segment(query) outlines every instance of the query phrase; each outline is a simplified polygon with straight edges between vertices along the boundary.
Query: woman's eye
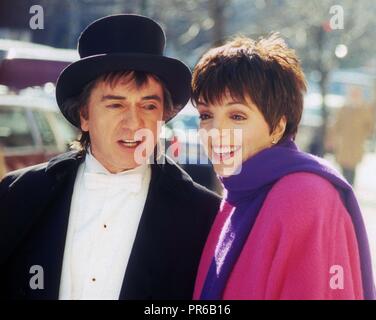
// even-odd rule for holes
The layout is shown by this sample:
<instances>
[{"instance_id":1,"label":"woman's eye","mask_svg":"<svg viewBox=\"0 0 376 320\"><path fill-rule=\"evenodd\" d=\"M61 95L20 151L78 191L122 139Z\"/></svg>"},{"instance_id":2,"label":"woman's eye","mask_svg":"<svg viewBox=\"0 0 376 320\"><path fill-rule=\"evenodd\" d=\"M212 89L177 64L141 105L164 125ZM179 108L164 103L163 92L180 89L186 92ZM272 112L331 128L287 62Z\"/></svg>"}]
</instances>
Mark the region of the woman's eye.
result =
<instances>
[{"instance_id":1,"label":"woman's eye","mask_svg":"<svg viewBox=\"0 0 376 320\"><path fill-rule=\"evenodd\" d=\"M210 115L206 113L202 113L202 115L201 113L199 117L200 119L201 120L206 120L210 118Z\"/></svg>"},{"instance_id":2,"label":"woman's eye","mask_svg":"<svg viewBox=\"0 0 376 320\"><path fill-rule=\"evenodd\" d=\"M231 115L231 119L237 121L247 120L245 119L247 118L243 116L238 114L233 114L235 115Z\"/></svg>"},{"instance_id":3,"label":"woman's eye","mask_svg":"<svg viewBox=\"0 0 376 320\"><path fill-rule=\"evenodd\" d=\"M113 109L117 109L122 107L122 105L120 104L109 104L111 105L107 105L106 108Z\"/></svg>"}]
</instances>

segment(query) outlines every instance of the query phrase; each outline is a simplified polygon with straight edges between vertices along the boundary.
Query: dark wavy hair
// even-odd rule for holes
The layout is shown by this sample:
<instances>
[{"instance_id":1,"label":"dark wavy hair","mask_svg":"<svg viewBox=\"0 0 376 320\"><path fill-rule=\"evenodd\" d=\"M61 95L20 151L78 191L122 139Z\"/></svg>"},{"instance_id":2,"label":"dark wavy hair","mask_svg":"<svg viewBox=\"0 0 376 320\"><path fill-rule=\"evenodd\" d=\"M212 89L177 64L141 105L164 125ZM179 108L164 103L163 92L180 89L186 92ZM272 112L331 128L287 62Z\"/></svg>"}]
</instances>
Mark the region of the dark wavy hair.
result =
<instances>
[{"instance_id":1,"label":"dark wavy hair","mask_svg":"<svg viewBox=\"0 0 376 320\"><path fill-rule=\"evenodd\" d=\"M137 88L139 88L146 84L149 78L152 78L162 85L164 100L164 119L169 118L174 109L172 98L170 93L164 84L163 81L153 74L141 71L127 71L110 72L102 75L86 84L80 93L76 96L69 98L64 102L63 107L69 115L76 123L80 123L80 113L86 120L88 117L88 103L92 91L99 82L104 82L110 84L113 88L117 83L125 78L129 81L134 81ZM71 148L78 150L82 153L86 153L90 145L90 137L89 132L82 131L80 127L80 134L78 139L71 144Z\"/></svg>"}]
</instances>

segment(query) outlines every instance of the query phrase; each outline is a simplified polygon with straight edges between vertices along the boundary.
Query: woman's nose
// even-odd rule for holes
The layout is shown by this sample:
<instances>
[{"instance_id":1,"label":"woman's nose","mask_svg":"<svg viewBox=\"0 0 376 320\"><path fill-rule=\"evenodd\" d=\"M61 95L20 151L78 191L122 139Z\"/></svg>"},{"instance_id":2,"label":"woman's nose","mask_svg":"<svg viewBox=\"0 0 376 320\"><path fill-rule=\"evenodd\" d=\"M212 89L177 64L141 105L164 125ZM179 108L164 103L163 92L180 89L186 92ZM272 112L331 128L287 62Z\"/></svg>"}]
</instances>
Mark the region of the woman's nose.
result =
<instances>
[{"instance_id":1,"label":"woman's nose","mask_svg":"<svg viewBox=\"0 0 376 320\"><path fill-rule=\"evenodd\" d=\"M223 119L220 117L214 117L213 121L212 122L212 128L215 129L221 130L224 129L224 119Z\"/></svg>"}]
</instances>

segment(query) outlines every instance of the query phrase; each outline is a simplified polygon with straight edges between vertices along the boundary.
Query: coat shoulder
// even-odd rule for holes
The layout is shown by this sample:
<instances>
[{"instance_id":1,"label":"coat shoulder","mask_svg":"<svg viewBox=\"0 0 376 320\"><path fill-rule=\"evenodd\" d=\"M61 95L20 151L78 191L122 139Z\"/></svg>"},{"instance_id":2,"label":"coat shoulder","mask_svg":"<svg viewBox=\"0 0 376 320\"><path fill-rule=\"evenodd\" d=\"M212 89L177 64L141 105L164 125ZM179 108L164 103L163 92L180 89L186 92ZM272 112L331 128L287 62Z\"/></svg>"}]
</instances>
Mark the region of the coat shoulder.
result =
<instances>
[{"instance_id":1,"label":"coat shoulder","mask_svg":"<svg viewBox=\"0 0 376 320\"><path fill-rule=\"evenodd\" d=\"M205 204L202 202L220 202L221 198L218 194L201 185L193 180L186 171L180 167L177 163L171 161L171 162L165 164L164 169L165 174L167 174L172 182L170 187L175 188L175 192L176 191L180 190L182 196L187 196L201 202L201 204Z\"/></svg>"},{"instance_id":2,"label":"coat shoulder","mask_svg":"<svg viewBox=\"0 0 376 320\"><path fill-rule=\"evenodd\" d=\"M0 183L0 199L9 191L14 190L22 190L24 191L29 189L32 190L36 188L40 189L44 184L45 182L49 181L50 177L58 175L64 170L60 170L68 164L69 160L77 160L77 152L68 152L59 155L51 159L50 161L9 172L5 176Z\"/></svg>"},{"instance_id":3,"label":"coat shoulder","mask_svg":"<svg viewBox=\"0 0 376 320\"><path fill-rule=\"evenodd\" d=\"M201 222L200 228L204 228L206 230L202 234L206 234L212 223L219 209L221 201L221 197L219 195L203 186L193 181L191 177L177 164L173 162L170 162L163 165L163 171L160 186L167 190L168 199L175 203L176 207L180 208L179 213L181 215L186 215Z\"/></svg>"},{"instance_id":4,"label":"coat shoulder","mask_svg":"<svg viewBox=\"0 0 376 320\"><path fill-rule=\"evenodd\" d=\"M17 170L7 173L0 183L0 199L4 197L7 193L20 186L27 189L28 187L35 188L38 184L42 182L46 172L47 163L44 163L32 166L31 166Z\"/></svg>"},{"instance_id":5,"label":"coat shoulder","mask_svg":"<svg viewBox=\"0 0 376 320\"><path fill-rule=\"evenodd\" d=\"M296 172L285 176L276 183L271 190L271 193L279 197L292 200L296 202L306 201L310 203L315 202L319 202L331 200L335 197L339 196L338 192L334 186L326 179L316 174L307 172Z\"/></svg>"},{"instance_id":6,"label":"coat shoulder","mask_svg":"<svg viewBox=\"0 0 376 320\"><path fill-rule=\"evenodd\" d=\"M305 172L300 172L287 175L278 181L273 187L267 196L261 212L268 215L270 220L278 223L289 230L309 232L314 226L323 225L328 226L338 221L341 217L348 216L347 211L342 202L341 197L335 186L331 184L328 180L316 174Z\"/></svg>"},{"instance_id":7,"label":"coat shoulder","mask_svg":"<svg viewBox=\"0 0 376 320\"><path fill-rule=\"evenodd\" d=\"M21 179L23 180L28 179L31 177L37 176L39 175L43 175L47 167L48 163L47 162L39 164L12 171L7 173L2 180L1 183L11 184Z\"/></svg>"}]
</instances>

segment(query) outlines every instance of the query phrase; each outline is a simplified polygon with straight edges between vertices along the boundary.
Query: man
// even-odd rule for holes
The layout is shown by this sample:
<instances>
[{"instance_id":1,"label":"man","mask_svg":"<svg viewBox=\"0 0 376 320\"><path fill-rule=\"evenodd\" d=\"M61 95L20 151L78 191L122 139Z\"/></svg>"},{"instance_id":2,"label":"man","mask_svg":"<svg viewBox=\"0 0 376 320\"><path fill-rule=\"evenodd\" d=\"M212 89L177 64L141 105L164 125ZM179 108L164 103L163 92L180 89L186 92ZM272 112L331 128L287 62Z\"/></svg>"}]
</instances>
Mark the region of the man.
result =
<instances>
[{"instance_id":1,"label":"man","mask_svg":"<svg viewBox=\"0 0 376 320\"><path fill-rule=\"evenodd\" d=\"M152 156L158 141L158 121L171 119L186 103L190 96L191 72L181 61L163 56L165 34L156 22L146 17L134 15L116 15L99 19L87 27L80 36L78 47L81 59L67 67L59 77L56 89L57 102L63 115L74 125L81 129L80 151L63 154L46 163L7 174L0 185L1 233L0 237L1 297L15 299L191 299L198 262L210 227L219 205L219 197L192 181L188 175L161 153ZM145 161L149 156L156 160L152 165ZM147 131L150 135L139 135L140 131Z\"/></svg>"},{"instance_id":2,"label":"man","mask_svg":"<svg viewBox=\"0 0 376 320\"><path fill-rule=\"evenodd\" d=\"M362 160L365 152L364 147L366 139L370 137L372 134L375 122L372 110L366 103L364 100L362 90L356 87L352 87L349 91L349 97L348 97L345 105L340 109L336 115L335 121L329 135L332 140L335 157L342 170L343 175L350 184L354 187L356 180L356 168Z\"/></svg>"}]
</instances>

